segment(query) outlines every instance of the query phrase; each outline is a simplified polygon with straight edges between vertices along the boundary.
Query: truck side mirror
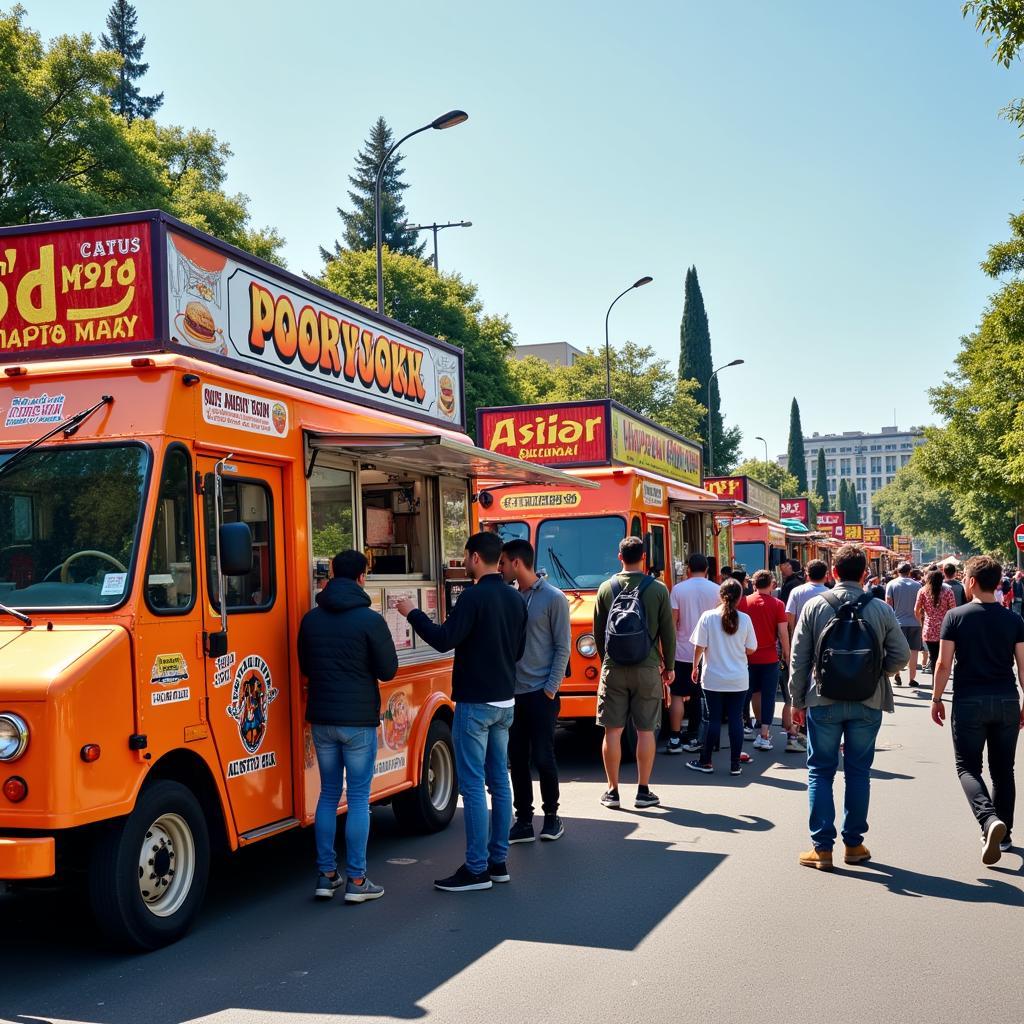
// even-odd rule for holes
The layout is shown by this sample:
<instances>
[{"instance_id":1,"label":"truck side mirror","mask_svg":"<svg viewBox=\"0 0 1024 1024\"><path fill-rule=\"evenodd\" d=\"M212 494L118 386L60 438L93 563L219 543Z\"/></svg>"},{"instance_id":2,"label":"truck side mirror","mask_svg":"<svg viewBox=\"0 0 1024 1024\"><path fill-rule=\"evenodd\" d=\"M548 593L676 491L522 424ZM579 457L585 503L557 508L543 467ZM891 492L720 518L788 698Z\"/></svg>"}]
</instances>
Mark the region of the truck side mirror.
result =
<instances>
[{"instance_id":1,"label":"truck side mirror","mask_svg":"<svg viewBox=\"0 0 1024 1024\"><path fill-rule=\"evenodd\" d=\"M233 577L246 575L251 572L253 561L253 539L251 529L246 522L222 523L219 530L220 569L224 576Z\"/></svg>"}]
</instances>

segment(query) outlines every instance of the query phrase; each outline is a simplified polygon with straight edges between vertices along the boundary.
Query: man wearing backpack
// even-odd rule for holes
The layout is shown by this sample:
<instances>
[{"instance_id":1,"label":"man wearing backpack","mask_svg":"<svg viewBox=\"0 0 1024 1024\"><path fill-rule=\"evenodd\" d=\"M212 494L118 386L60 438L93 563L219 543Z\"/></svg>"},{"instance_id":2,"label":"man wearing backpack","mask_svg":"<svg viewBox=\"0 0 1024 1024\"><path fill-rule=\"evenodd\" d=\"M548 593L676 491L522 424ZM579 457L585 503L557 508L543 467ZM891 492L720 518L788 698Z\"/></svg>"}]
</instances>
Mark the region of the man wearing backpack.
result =
<instances>
[{"instance_id":1,"label":"man wearing backpack","mask_svg":"<svg viewBox=\"0 0 1024 1024\"><path fill-rule=\"evenodd\" d=\"M845 846L845 864L856 864L872 856L862 842L868 827L870 773L882 712L894 712L893 693L888 677L904 667L911 656L910 647L891 606L865 592L862 586L868 569L864 548L849 543L837 551L832 568L838 580L830 594L817 596L807 603L797 623L792 649L791 678L794 724L807 726L811 849L798 857L801 865L831 871L836 834L833 786L842 744L844 761L845 807L842 835Z\"/></svg>"},{"instance_id":2,"label":"man wearing backpack","mask_svg":"<svg viewBox=\"0 0 1024 1024\"><path fill-rule=\"evenodd\" d=\"M660 723L667 689L673 680L676 637L667 587L643 572L644 546L640 537L626 537L619 545L619 558L624 570L602 584L598 591L594 614L594 635L603 668L598 692L597 723L605 728L602 754L609 788L600 799L604 806L617 809L620 805L618 788L622 733L630 717L637 731L638 791L634 806L641 808L657 806L660 800L648 787L655 754L655 733Z\"/></svg>"}]
</instances>

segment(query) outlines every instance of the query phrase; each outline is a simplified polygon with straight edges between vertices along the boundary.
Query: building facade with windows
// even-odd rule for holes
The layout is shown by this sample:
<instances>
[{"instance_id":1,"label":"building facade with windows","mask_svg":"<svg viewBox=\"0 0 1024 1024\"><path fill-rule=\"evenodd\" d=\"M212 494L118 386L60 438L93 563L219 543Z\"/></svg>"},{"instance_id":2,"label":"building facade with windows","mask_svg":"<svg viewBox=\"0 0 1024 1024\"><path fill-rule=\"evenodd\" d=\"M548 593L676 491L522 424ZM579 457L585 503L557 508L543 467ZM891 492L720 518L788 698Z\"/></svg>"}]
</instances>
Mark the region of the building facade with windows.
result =
<instances>
[{"instance_id":1,"label":"building facade with windows","mask_svg":"<svg viewBox=\"0 0 1024 1024\"><path fill-rule=\"evenodd\" d=\"M515 359L522 359L528 356L534 356L554 366L572 366L585 352L566 342L543 343L520 345L514 346Z\"/></svg>"},{"instance_id":2,"label":"building facade with windows","mask_svg":"<svg viewBox=\"0 0 1024 1024\"><path fill-rule=\"evenodd\" d=\"M831 503L835 498L841 478L854 484L863 524L877 526L882 525L872 503L873 494L892 481L898 469L908 464L914 448L924 443L923 429L914 427L903 430L894 426L882 428L878 433L851 431L838 434L814 434L804 438L808 487L813 491L817 486L818 451L824 449L828 488ZM783 468L787 465L786 455L779 455L777 461Z\"/></svg>"}]
</instances>

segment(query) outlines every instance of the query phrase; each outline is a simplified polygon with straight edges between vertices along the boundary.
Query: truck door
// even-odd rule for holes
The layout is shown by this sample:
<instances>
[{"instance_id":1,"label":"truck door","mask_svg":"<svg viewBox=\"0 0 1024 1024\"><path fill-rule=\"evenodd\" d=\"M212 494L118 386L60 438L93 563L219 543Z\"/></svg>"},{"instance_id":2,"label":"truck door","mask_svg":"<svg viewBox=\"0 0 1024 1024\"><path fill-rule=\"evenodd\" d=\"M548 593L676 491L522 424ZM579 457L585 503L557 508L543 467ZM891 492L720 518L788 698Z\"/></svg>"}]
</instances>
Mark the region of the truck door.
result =
<instances>
[{"instance_id":1,"label":"truck door","mask_svg":"<svg viewBox=\"0 0 1024 1024\"><path fill-rule=\"evenodd\" d=\"M287 587L283 539L284 515L281 470L231 459L223 475L223 522L246 522L252 531L254 546L252 570L248 575L226 579L228 618L228 654L218 659L206 658L209 720L226 782L237 831L242 834L293 816L290 686L288 681L290 641L287 624ZM205 629L212 633L221 629L217 588L214 459L201 459L198 464L203 477L203 542L205 594Z\"/></svg>"}]
</instances>

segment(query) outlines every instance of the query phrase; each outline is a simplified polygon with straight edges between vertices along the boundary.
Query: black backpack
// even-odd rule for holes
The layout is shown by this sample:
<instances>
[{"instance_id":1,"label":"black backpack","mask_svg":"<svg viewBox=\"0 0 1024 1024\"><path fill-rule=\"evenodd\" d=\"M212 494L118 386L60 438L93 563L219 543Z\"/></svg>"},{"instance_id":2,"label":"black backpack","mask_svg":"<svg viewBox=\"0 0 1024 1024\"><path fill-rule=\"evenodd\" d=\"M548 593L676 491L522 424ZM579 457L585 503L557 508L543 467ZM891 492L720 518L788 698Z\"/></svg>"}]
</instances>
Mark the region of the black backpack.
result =
<instances>
[{"instance_id":1,"label":"black backpack","mask_svg":"<svg viewBox=\"0 0 1024 1024\"><path fill-rule=\"evenodd\" d=\"M622 665L635 665L647 660L653 645L653 639L649 632L646 610L641 597L647 587L654 582L652 577L646 575L636 587L628 590L623 589L621 581L616 577L611 582L612 601L606 623L605 652L611 660Z\"/></svg>"},{"instance_id":2,"label":"black backpack","mask_svg":"<svg viewBox=\"0 0 1024 1024\"><path fill-rule=\"evenodd\" d=\"M871 698L875 692L882 674L883 658L880 641L871 627L863 618L862 611L874 598L870 590L854 600L844 600L832 592L821 595L835 612L835 616L824 627L815 646L814 675L819 696L836 701L862 702Z\"/></svg>"}]
</instances>

